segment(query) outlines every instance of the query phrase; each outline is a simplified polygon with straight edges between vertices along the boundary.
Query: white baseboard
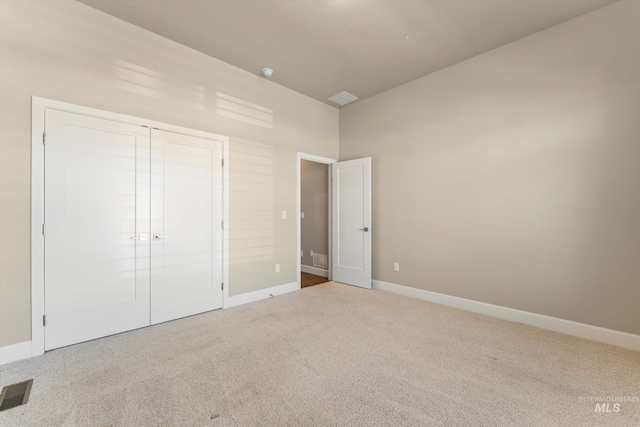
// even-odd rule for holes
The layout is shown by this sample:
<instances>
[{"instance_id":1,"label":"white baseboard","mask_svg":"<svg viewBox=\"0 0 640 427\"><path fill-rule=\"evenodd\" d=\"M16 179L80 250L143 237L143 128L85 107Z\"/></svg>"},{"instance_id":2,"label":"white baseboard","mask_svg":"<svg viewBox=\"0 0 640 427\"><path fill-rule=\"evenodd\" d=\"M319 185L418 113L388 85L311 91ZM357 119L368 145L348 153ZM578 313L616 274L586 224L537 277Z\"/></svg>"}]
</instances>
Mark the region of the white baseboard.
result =
<instances>
[{"instance_id":1,"label":"white baseboard","mask_svg":"<svg viewBox=\"0 0 640 427\"><path fill-rule=\"evenodd\" d=\"M290 283L276 286L260 290L234 296L228 297L224 302L223 308L229 308L265 299L274 296L280 295L294 291L299 290L300 286L298 282L292 282Z\"/></svg>"},{"instance_id":2,"label":"white baseboard","mask_svg":"<svg viewBox=\"0 0 640 427\"><path fill-rule=\"evenodd\" d=\"M449 306L498 318L570 335L633 350L640 351L640 335L633 334L548 316L462 298L381 281L372 280L373 289L386 291Z\"/></svg>"},{"instance_id":3,"label":"white baseboard","mask_svg":"<svg viewBox=\"0 0 640 427\"><path fill-rule=\"evenodd\" d=\"M310 266L305 265L301 265L301 272L302 272L319 276L328 278L328 270Z\"/></svg>"},{"instance_id":4,"label":"white baseboard","mask_svg":"<svg viewBox=\"0 0 640 427\"><path fill-rule=\"evenodd\" d=\"M0 365L2 365L16 361L32 357L32 341L25 341L8 346L0 347Z\"/></svg>"}]
</instances>

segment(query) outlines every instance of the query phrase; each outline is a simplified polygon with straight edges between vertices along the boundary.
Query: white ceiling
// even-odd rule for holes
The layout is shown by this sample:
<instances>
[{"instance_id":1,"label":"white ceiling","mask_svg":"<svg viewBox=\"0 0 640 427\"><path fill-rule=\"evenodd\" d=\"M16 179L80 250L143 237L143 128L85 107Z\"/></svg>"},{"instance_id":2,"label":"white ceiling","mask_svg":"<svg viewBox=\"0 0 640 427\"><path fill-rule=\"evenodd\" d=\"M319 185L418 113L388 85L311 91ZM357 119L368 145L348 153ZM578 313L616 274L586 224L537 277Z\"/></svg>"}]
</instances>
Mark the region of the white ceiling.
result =
<instances>
[{"instance_id":1,"label":"white ceiling","mask_svg":"<svg viewBox=\"0 0 640 427\"><path fill-rule=\"evenodd\" d=\"M610 4L616 0L306 0L79 0L85 4L255 74L267 66L275 70L272 81L336 107L328 98L344 90L363 99Z\"/></svg>"}]
</instances>

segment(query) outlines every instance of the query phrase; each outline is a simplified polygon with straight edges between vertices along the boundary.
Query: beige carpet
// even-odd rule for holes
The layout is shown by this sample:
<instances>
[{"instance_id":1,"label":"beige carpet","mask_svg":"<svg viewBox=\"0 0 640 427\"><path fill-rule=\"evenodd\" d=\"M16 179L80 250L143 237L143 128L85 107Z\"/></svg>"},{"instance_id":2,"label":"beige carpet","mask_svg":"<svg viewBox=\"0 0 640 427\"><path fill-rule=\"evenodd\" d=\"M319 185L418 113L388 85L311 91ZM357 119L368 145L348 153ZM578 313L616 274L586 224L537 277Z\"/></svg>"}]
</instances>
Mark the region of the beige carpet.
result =
<instances>
[{"instance_id":1,"label":"beige carpet","mask_svg":"<svg viewBox=\"0 0 640 427\"><path fill-rule=\"evenodd\" d=\"M581 397L640 396L640 353L379 291L369 291L328 282L293 293L231 309L213 312L61 349L0 368L0 382L4 385L35 378L29 404L0 413L0 426L10 426L354 426L640 426L640 403L622 403L619 412L597 413L593 402L581 402Z\"/></svg>"}]
</instances>

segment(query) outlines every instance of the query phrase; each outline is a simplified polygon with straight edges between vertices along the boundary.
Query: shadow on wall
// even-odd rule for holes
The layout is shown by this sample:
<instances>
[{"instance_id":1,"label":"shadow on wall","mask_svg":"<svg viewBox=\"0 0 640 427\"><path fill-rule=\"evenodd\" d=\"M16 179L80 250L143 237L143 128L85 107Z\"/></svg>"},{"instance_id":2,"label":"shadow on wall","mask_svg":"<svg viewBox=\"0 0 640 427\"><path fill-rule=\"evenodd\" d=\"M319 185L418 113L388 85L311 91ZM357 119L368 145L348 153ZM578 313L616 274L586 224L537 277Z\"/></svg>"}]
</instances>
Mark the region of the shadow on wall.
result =
<instances>
[{"instance_id":1,"label":"shadow on wall","mask_svg":"<svg viewBox=\"0 0 640 427\"><path fill-rule=\"evenodd\" d=\"M216 113L220 116L237 120L247 123L271 129L273 128L273 110L227 95L217 92L216 97Z\"/></svg>"},{"instance_id":2,"label":"shadow on wall","mask_svg":"<svg viewBox=\"0 0 640 427\"><path fill-rule=\"evenodd\" d=\"M274 189L276 184L274 174L274 148L264 143L236 138L229 135L230 139L229 150L229 222L227 226L229 230L229 266L242 266L242 273L254 280L253 269L264 272L266 267L272 265L276 250L275 210ZM114 75L117 87L135 94L172 103L179 108L204 111L213 107L206 105L205 87L190 83L178 77L172 76L124 61L119 60L114 63ZM234 120L253 127L258 127L271 130L274 126L273 110L220 92L216 92L215 103L215 113L221 117Z\"/></svg>"},{"instance_id":3,"label":"shadow on wall","mask_svg":"<svg viewBox=\"0 0 640 427\"><path fill-rule=\"evenodd\" d=\"M205 110L205 88L201 86L186 82L174 76L170 76L150 69L121 60L115 60L113 74L116 80L116 86L121 89L130 92L160 100L169 100L179 106L201 110Z\"/></svg>"},{"instance_id":4,"label":"shadow on wall","mask_svg":"<svg viewBox=\"0 0 640 427\"><path fill-rule=\"evenodd\" d=\"M230 190L229 211L230 219L229 261L230 265L243 264L274 259L274 168L273 149L269 145L234 138L230 146Z\"/></svg>"},{"instance_id":5,"label":"shadow on wall","mask_svg":"<svg viewBox=\"0 0 640 427\"><path fill-rule=\"evenodd\" d=\"M274 167L273 148L266 144L233 138L230 147L230 155L234 161L229 162L230 172L230 219L229 264L236 265L274 259ZM177 106L205 111L205 88L185 81L179 78L162 73L122 60L116 60L114 66L113 73L118 88L136 94L160 100L169 100ZM273 110L220 92L216 92L216 115L273 130Z\"/></svg>"},{"instance_id":6,"label":"shadow on wall","mask_svg":"<svg viewBox=\"0 0 640 427\"><path fill-rule=\"evenodd\" d=\"M116 80L116 87L132 93L160 100L169 100L177 106L201 110L205 110L205 87L187 82L177 77L158 72L123 60L116 60L113 66L113 75ZM273 130L273 110L220 92L216 92L216 115Z\"/></svg>"}]
</instances>

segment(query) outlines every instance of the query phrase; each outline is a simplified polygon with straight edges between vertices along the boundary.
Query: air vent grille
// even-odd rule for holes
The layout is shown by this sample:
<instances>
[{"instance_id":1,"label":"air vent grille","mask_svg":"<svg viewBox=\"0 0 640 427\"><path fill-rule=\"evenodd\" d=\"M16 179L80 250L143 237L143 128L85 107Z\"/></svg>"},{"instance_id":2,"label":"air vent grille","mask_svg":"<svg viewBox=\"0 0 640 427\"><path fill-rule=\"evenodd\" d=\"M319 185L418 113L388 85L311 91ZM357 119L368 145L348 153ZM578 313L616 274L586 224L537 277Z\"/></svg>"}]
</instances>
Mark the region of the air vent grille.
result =
<instances>
[{"instance_id":1,"label":"air vent grille","mask_svg":"<svg viewBox=\"0 0 640 427\"><path fill-rule=\"evenodd\" d=\"M337 94L327 99L338 104L342 106L352 102L358 99L357 97L345 91L342 92Z\"/></svg>"},{"instance_id":2,"label":"air vent grille","mask_svg":"<svg viewBox=\"0 0 640 427\"><path fill-rule=\"evenodd\" d=\"M319 268L326 269L327 267L327 256L326 254L322 254L314 253L313 256L313 266Z\"/></svg>"},{"instance_id":3,"label":"air vent grille","mask_svg":"<svg viewBox=\"0 0 640 427\"><path fill-rule=\"evenodd\" d=\"M27 404L33 380L32 378L31 380L7 386L4 387L0 395L0 412L18 406Z\"/></svg>"}]
</instances>

